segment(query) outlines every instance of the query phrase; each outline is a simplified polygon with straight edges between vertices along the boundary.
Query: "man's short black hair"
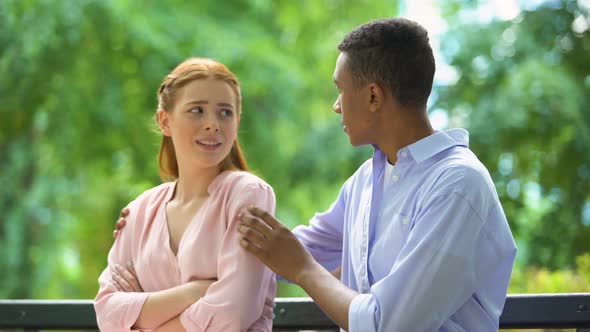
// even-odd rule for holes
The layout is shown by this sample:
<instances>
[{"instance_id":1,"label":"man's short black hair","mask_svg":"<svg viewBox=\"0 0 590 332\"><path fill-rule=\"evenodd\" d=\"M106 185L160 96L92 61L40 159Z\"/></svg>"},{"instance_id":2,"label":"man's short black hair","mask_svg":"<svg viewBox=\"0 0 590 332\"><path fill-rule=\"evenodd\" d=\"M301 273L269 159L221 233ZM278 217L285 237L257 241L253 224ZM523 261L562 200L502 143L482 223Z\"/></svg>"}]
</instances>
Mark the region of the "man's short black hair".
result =
<instances>
[{"instance_id":1,"label":"man's short black hair","mask_svg":"<svg viewBox=\"0 0 590 332\"><path fill-rule=\"evenodd\" d=\"M419 107L424 107L430 94L435 70L435 63L433 53L429 43L428 32L416 22L400 18L387 18L374 20L357 27L347 34L338 46L338 50L346 54L348 58L348 67L352 74L356 84L363 85L373 82L380 84L385 89L389 89L396 100L404 106Z\"/></svg>"}]
</instances>

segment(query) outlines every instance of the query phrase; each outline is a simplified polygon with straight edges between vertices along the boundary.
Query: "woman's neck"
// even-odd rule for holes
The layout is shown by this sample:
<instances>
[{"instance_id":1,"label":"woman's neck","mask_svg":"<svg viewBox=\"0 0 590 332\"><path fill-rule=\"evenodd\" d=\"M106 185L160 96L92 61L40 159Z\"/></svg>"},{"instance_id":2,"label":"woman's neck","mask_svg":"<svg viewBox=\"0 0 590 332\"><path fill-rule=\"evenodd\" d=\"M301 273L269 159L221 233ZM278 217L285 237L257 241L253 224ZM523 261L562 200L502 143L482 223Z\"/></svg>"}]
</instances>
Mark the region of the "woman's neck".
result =
<instances>
[{"instance_id":1,"label":"woman's neck","mask_svg":"<svg viewBox=\"0 0 590 332\"><path fill-rule=\"evenodd\" d=\"M186 171L179 170L179 175L173 200L180 204L189 204L195 201L196 198L203 198L209 196L208 189L211 183L221 172L217 166L212 168L202 169L193 169Z\"/></svg>"}]
</instances>

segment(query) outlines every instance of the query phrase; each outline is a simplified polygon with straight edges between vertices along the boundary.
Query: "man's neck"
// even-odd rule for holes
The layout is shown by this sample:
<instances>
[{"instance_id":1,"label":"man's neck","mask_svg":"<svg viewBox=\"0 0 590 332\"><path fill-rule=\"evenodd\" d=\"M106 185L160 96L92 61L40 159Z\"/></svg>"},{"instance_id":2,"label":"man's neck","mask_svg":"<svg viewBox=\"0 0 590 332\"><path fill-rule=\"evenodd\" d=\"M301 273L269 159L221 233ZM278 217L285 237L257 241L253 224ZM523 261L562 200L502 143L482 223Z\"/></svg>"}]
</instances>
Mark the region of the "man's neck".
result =
<instances>
[{"instance_id":1,"label":"man's neck","mask_svg":"<svg viewBox=\"0 0 590 332\"><path fill-rule=\"evenodd\" d=\"M384 119L383 123L377 144L380 150L384 152L387 156L388 161L392 164L397 163L397 154L399 150L433 134L434 132L425 110L420 111L416 110L403 110L396 116L392 116L388 119Z\"/></svg>"}]
</instances>

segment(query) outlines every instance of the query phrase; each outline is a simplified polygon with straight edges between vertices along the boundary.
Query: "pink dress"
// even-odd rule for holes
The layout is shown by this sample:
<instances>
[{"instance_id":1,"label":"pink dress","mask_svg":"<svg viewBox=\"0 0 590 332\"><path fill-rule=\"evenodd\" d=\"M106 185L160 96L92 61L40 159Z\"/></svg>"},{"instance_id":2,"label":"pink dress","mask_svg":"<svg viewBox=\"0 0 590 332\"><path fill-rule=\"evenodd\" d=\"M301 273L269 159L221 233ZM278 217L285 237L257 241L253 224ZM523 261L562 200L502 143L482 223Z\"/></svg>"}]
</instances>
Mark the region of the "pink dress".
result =
<instances>
[{"instance_id":1,"label":"pink dress","mask_svg":"<svg viewBox=\"0 0 590 332\"><path fill-rule=\"evenodd\" d=\"M274 214L275 198L272 188L262 180L250 173L238 171L225 171L214 179L208 189L210 195L188 226L179 243L176 257L169 246L169 234L166 220L165 205L172 197L177 182L165 183L146 191L129 204L130 212L125 228L121 231L108 255L108 265L99 278L99 290L94 303L98 324L101 331L130 331L150 293L174 287L192 280L219 279L209 287L205 296L186 309L180 316L181 323L187 331L271 331L276 283L274 274L254 256L240 247L237 214L251 205L259 206ZM127 261L132 261L144 293L120 292L110 283L115 264L125 265Z\"/></svg>"}]
</instances>

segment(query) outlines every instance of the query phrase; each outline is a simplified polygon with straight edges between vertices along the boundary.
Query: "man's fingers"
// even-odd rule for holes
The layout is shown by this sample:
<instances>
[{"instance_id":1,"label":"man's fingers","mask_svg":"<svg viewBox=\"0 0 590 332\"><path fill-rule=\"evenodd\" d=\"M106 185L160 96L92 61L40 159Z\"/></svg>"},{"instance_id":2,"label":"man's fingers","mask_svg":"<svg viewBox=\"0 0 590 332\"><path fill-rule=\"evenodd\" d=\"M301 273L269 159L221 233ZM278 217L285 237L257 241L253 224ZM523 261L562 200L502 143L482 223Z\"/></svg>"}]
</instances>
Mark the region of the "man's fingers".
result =
<instances>
[{"instance_id":1,"label":"man's fingers","mask_svg":"<svg viewBox=\"0 0 590 332\"><path fill-rule=\"evenodd\" d=\"M243 224L240 224L238 230L243 236L250 240L260 244L265 238L265 236L261 233L253 228L247 226Z\"/></svg>"},{"instance_id":2,"label":"man's fingers","mask_svg":"<svg viewBox=\"0 0 590 332\"><path fill-rule=\"evenodd\" d=\"M246 226L250 229L254 230L259 233L262 237L269 238L271 235L272 230L265 222L261 220L257 217L247 212L244 212L238 217L241 223L241 226ZM241 232L242 227L238 228Z\"/></svg>"},{"instance_id":3,"label":"man's fingers","mask_svg":"<svg viewBox=\"0 0 590 332\"><path fill-rule=\"evenodd\" d=\"M118 235L119 231L118 230L114 230L113 233L113 238L116 239Z\"/></svg>"},{"instance_id":4,"label":"man's fingers","mask_svg":"<svg viewBox=\"0 0 590 332\"><path fill-rule=\"evenodd\" d=\"M240 241L240 245L248 251L250 252L259 258L260 258L263 252L262 249L253 243L249 241L245 238L242 238Z\"/></svg>"},{"instance_id":5,"label":"man's fingers","mask_svg":"<svg viewBox=\"0 0 590 332\"><path fill-rule=\"evenodd\" d=\"M248 211L254 215L260 218L268 225L273 229L277 228L278 227L283 225L269 213L267 211L257 207L253 206L252 206L248 208Z\"/></svg>"},{"instance_id":6,"label":"man's fingers","mask_svg":"<svg viewBox=\"0 0 590 332\"><path fill-rule=\"evenodd\" d=\"M120 218L126 218L129 214L130 211L128 207L126 207L122 209L120 213Z\"/></svg>"},{"instance_id":7,"label":"man's fingers","mask_svg":"<svg viewBox=\"0 0 590 332\"><path fill-rule=\"evenodd\" d=\"M121 217L122 218L119 218L116 224L116 229L119 230L123 228L126 224L126 219L125 219Z\"/></svg>"}]
</instances>

